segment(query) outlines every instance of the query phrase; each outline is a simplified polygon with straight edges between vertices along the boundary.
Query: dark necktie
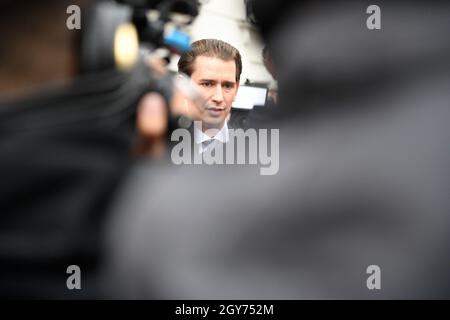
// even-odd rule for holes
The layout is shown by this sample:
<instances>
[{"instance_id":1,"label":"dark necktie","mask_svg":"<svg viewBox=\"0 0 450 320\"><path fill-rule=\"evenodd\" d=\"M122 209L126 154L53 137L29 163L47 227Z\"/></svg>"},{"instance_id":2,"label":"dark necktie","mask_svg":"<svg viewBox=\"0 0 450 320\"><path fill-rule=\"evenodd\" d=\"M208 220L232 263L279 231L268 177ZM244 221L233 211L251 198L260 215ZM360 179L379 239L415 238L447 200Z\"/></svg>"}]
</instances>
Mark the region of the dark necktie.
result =
<instances>
[{"instance_id":1,"label":"dark necktie","mask_svg":"<svg viewBox=\"0 0 450 320\"><path fill-rule=\"evenodd\" d=\"M215 140L216 139L210 139L202 142L203 150L205 151L208 147L212 145Z\"/></svg>"}]
</instances>

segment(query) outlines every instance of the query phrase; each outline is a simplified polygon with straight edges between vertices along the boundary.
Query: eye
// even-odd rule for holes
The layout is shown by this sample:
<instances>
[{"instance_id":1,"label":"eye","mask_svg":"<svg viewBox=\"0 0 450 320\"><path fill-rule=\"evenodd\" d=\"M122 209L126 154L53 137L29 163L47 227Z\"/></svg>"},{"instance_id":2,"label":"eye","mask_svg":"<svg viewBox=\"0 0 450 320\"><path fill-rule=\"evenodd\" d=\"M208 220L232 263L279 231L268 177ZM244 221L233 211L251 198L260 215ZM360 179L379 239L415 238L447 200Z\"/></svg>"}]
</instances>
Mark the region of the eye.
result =
<instances>
[{"instance_id":1,"label":"eye","mask_svg":"<svg viewBox=\"0 0 450 320\"><path fill-rule=\"evenodd\" d=\"M208 88L212 86L212 83L208 82L204 82L200 84L201 86L206 87Z\"/></svg>"},{"instance_id":2,"label":"eye","mask_svg":"<svg viewBox=\"0 0 450 320\"><path fill-rule=\"evenodd\" d=\"M228 90L229 90L233 89L234 85L232 84L224 84L224 88Z\"/></svg>"}]
</instances>

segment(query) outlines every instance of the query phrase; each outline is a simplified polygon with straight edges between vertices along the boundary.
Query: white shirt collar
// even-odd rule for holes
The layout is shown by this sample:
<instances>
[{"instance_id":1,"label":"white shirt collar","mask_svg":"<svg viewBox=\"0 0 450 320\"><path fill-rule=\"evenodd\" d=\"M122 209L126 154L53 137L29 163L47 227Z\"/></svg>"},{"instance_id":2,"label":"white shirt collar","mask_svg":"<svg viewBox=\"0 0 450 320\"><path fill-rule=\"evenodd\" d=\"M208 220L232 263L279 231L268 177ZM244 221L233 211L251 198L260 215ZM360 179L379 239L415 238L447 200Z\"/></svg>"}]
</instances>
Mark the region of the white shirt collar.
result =
<instances>
[{"instance_id":1,"label":"white shirt collar","mask_svg":"<svg viewBox=\"0 0 450 320\"><path fill-rule=\"evenodd\" d=\"M195 137L195 141L197 144L201 144L201 143L212 139L217 140L223 143L224 143L228 142L229 138L229 131L228 126L226 120L224 124L224 125L214 137L210 137L202 131L195 127L195 132L196 130Z\"/></svg>"},{"instance_id":2,"label":"white shirt collar","mask_svg":"<svg viewBox=\"0 0 450 320\"><path fill-rule=\"evenodd\" d=\"M223 143L227 143L229 139L229 131L228 126L226 120L224 124L224 125L214 137L210 137L201 130L194 126L194 136L195 142L198 146L200 154L204 152L202 143L209 140L217 140Z\"/></svg>"}]
</instances>

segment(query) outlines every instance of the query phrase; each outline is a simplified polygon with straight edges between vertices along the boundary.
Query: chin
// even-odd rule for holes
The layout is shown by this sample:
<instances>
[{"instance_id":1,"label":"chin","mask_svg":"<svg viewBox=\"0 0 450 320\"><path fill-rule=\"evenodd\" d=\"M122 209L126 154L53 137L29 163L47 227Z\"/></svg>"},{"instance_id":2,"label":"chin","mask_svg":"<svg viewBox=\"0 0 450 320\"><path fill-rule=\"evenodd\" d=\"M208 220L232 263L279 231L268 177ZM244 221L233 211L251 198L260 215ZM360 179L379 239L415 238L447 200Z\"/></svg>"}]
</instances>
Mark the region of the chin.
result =
<instances>
[{"instance_id":1,"label":"chin","mask_svg":"<svg viewBox=\"0 0 450 320\"><path fill-rule=\"evenodd\" d=\"M208 119L204 119L203 121L206 127L222 127L225 121L225 119L221 118L206 118Z\"/></svg>"}]
</instances>

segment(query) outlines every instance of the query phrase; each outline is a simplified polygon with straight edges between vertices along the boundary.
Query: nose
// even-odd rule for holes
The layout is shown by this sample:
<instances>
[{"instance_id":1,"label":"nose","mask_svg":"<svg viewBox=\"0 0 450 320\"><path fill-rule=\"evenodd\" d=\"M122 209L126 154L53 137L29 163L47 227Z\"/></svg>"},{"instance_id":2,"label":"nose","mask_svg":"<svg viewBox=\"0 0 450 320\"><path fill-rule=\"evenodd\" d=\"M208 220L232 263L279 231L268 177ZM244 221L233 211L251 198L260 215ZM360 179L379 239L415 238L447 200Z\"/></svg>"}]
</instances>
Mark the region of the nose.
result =
<instances>
[{"instance_id":1,"label":"nose","mask_svg":"<svg viewBox=\"0 0 450 320\"><path fill-rule=\"evenodd\" d=\"M223 96L222 87L219 85L217 85L215 89L214 94L212 97L212 101L216 104L218 105L222 104L223 100Z\"/></svg>"}]
</instances>

